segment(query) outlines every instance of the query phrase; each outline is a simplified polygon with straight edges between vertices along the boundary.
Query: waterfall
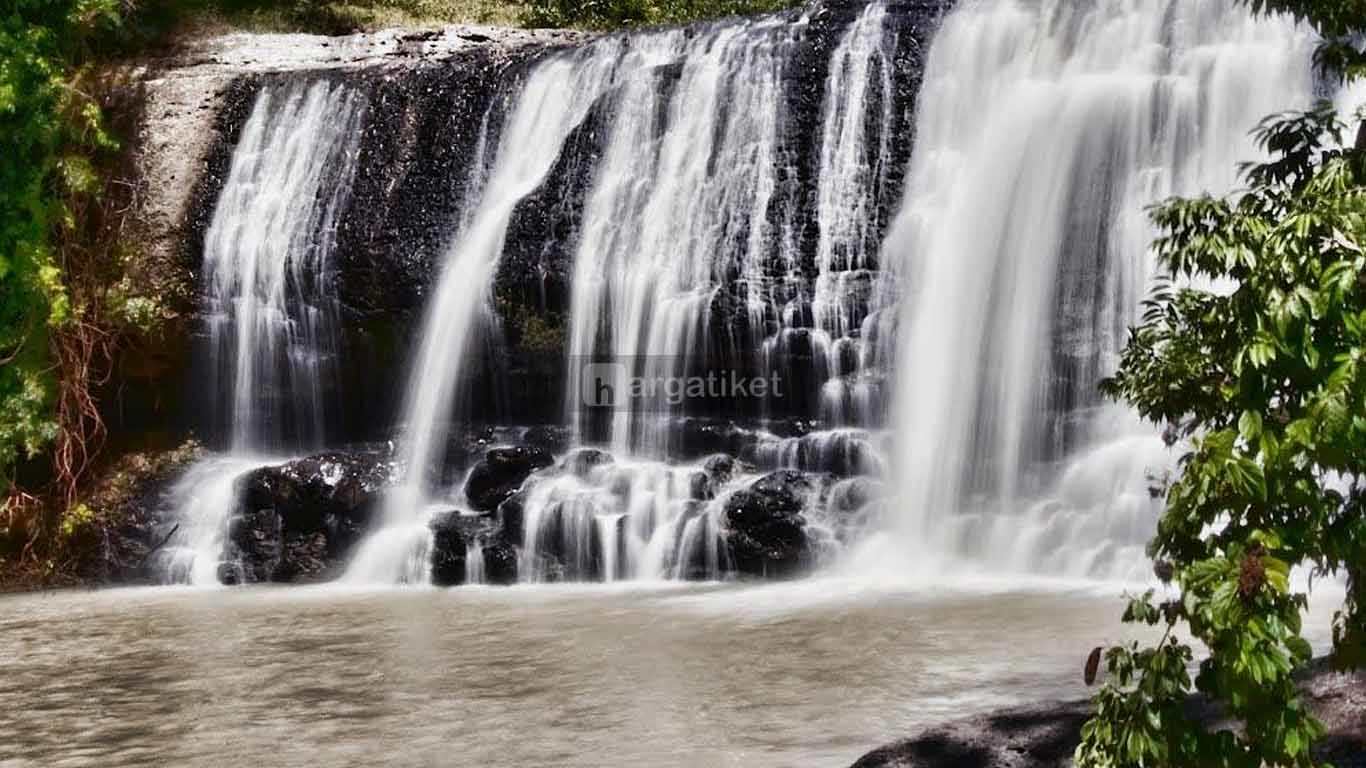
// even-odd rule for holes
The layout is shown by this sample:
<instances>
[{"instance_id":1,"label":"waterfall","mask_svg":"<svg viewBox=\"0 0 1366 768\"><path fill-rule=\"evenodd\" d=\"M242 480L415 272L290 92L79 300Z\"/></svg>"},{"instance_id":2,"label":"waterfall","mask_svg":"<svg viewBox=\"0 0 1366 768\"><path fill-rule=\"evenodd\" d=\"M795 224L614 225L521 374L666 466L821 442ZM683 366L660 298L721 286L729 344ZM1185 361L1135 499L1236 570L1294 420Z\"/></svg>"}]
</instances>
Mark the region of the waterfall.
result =
<instances>
[{"instance_id":1,"label":"waterfall","mask_svg":"<svg viewBox=\"0 0 1366 768\"><path fill-rule=\"evenodd\" d=\"M441 197L442 213L420 231L441 254L405 381L398 455L405 479L389 492L345 574L352 583L425 583L448 538L428 528L439 517L463 538L466 581L522 581L720 578L741 570L748 522L773 514L806 563L846 554L859 566L885 574L955 560L1016 571L1108 578L1139 576L1158 507L1147 491L1172 456L1131 411L1100 399L1095 384L1114 367L1149 277L1147 205L1171 195L1234 189L1236 162L1256 156L1247 133L1263 115L1309 102L1312 35L1282 19L1256 19L1232 0L966 0L945 15L933 0L855 4L604 37L577 47L539 51L505 68L453 125L425 128L393 144L375 138L376 157L442 159L415 189ZM371 92L342 75L302 84L266 84L244 124L204 243L212 370L229 410L219 418L236 458L324 445L338 322L335 292L336 228L348 202ZM512 390L499 388L528 315L536 315L537 355L554 348L567 383L538 414L563 407L564 432L533 446L519 426L467 441L452 425L473 421L487 383L501 408ZM507 446L556 449L492 494L469 500L450 480L479 460L471 446ZM183 492L205 552L235 502L209 479ZM718 375L781 382L759 395L682 395L666 386ZM347 230L344 248L395 247L381 232ZM388 200L412 200L366 172L359 188ZM459 153L419 144L458 135ZM226 498L216 513L192 499ZM423 295L420 278L401 289Z\"/></svg>"},{"instance_id":2,"label":"waterfall","mask_svg":"<svg viewBox=\"0 0 1366 768\"><path fill-rule=\"evenodd\" d=\"M908 35L923 34L893 5L875 1L818 34L832 36L813 67L810 17L784 15L613 37L539 61L517 82L511 105L484 140L497 147L476 207L465 214L431 303L406 402L408 484L390 497L385 522L350 569L362 581L422 581L427 511L442 494L426 478L440 468L477 328L497 326L488 295L519 204L560 184L547 181L571 151L586 177L582 197L561 201L574 223L568 242L517 243L521 251L563 247L571 261L566 413L576 444L606 446L616 459L578 472L567 460L525 481L518 498L519 576L525 580L714 577L722 573L726 497L758 476L745 473L698 494L685 436L690 418L739 419L755 471L781 467L842 479L809 498L808 525L847 543L882 525L898 561L956 557L1011 569L1096 577L1127 577L1139 572L1157 510L1148 475L1171 461L1161 443L1126 410L1100 401L1095 384L1114 366L1149 273L1145 206L1168 195L1232 189L1237 161L1254 155L1245 134L1263 114L1308 100L1311 37L1283 20L1256 20L1231 2L1107 0L1081 9L1055 0L970 0L947 15L935 35L910 130L906 118ZM589 407L600 386L620 394L639 382L675 381L718 370L781 376L794 392L756 402L692 402L657 390L605 407ZM883 505L869 485L839 485L857 477L891 478L895 500Z\"/></svg>"},{"instance_id":3,"label":"waterfall","mask_svg":"<svg viewBox=\"0 0 1366 768\"><path fill-rule=\"evenodd\" d=\"M768 214L781 190L780 130L783 118L782 86L795 39L791 25L771 19L709 27L690 35L676 30L633 40L632 44L658 49L664 60L678 62L676 71L646 73L629 81L617 96L610 130L583 214L583 228L576 254L571 313L569 406L580 440L603 440L615 449L665 458L679 407L661 394L610 409L605 430L593 430L583 406L590 395L574 367L587 360L612 362L611 390L625 392L630 376L655 381L687 375L709 361L708 316L718 293L733 275L744 288L746 309L761 315L767 300L767 264L775 257L791 266L795 260Z\"/></svg>"},{"instance_id":4,"label":"waterfall","mask_svg":"<svg viewBox=\"0 0 1366 768\"><path fill-rule=\"evenodd\" d=\"M497 326L488 295L517 206L544 185L571 137L592 119L597 145L575 244L568 352L569 411L580 442L604 442L622 454L657 460L619 465L597 484L576 477L538 484L528 495L521 570L533 579L564 576L539 572L548 536L573 578L661 577L681 571L679 547L715 550L718 509L701 514L689 488L695 469L665 465L683 408L660 395L609 411L605 429L595 429L583 413L578 364L592 359L610 362L618 389L627 375L661 381L751 354L766 333L773 308L810 292L793 226L800 210L789 90L805 20L784 15L603 39L576 52L553 54L536 63L516 86L515 98L490 141L498 148L472 213L466 212L427 310L420 350L409 376L404 445L405 485L390 495L383 518L386 529L370 537L354 560L347 578L358 582L425 581L425 570L397 567L426 542L432 472L440 470L478 328ZM861 126L865 103L891 114L882 5L863 16L836 53L840 69L832 87L858 86L858 96L830 98L823 131L842 134L825 163L832 168L876 142L871 164L887 157L890 137L884 120L869 139ZM739 293L737 319L746 337L715 348L713 314L724 290ZM875 240L876 226L844 220L825 242L842 256ZM879 169L834 183L823 193L833 217L838 196L860 194L851 189ZM715 576L719 555L705 555ZM635 490L623 496L615 490L623 483Z\"/></svg>"},{"instance_id":5,"label":"waterfall","mask_svg":"<svg viewBox=\"0 0 1366 768\"><path fill-rule=\"evenodd\" d=\"M881 204L891 171L895 104L892 63L896 40L884 3L872 3L841 32L829 58L819 113L805 128L794 93L809 72L801 68L806 19L779 17L634 37L629 44L657 49L672 65L628 79L613 96L608 125L583 207L572 282L568 409L578 442L605 444L618 460L575 471L528 480L523 501L521 576L526 580L718 578L727 572L724 515L729 496L760 476L742 473L715 484L702 464L678 463L680 423L696 404L670 401L660 391L601 411L583 407L595 396L577 365L609 363L606 385L623 392L629 379L657 382L718 370L755 371L747 355L762 358L758 370L803 381L843 383L851 369L836 363L856 351L882 227ZM864 431L844 429L788 438L762 438L753 455L757 465L849 474L881 471L877 440ZM805 250L798 230L813 198L819 236L813 250ZM813 150L819 158L809 190L802 188L794 157ZM814 529L826 500L818 494L808 501ZM770 399L760 407L736 408L752 419L774 404Z\"/></svg>"},{"instance_id":6,"label":"waterfall","mask_svg":"<svg viewBox=\"0 0 1366 768\"><path fill-rule=\"evenodd\" d=\"M416 562L410 555L415 541L422 541L426 523L425 498L429 492L427 472L443 460L448 427L460 396L458 389L478 326L494 326L488 292L504 246L508 225L518 203L538 188L552 168L566 139L603 95L628 74L660 63L649 48L628 48L624 38L612 38L571 53L551 56L537 64L526 76L498 133L496 156L480 190L479 201L452 244L436 290L429 301L417 359L410 373L404 420L406 432L402 457L408 475L403 486L391 493L382 517L385 527L407 530L407 535L384 530L369 539L348 571L347 580L362 582L390 582L397 562ZM422 582L427 576L420 562L412 569L399 569L403 581Z\"/></svg>"},{"instance_id":7,"label":"waterfall","mask_svg":"<svg viewBox=\"0 0 1366 768\"><path fill-rule=\"evenodd\" d=\"M800 45L799 26L780 20L724 26L694 36L668 35L682 68L666 83L640 79L624 88L584 211L573 285L569 366L588 361L615 362L612 391L624 391L627 377L653 381L721 368L745 368L745 355L759 354L763 371L795 387L814 382L812 397L827 424L873 423L878 409L859 330L867 315L892 161L896 103L893 66L896 37L884 3L870 3L841 35L830 56L820 115L807 150L795 124L790 92L794 80L809 74L794 70ZM595 414L584 410L584 379L570 371L569 407L579 439L604 441L615 450L664 458L671 456L678 419L688 409L658 396L611 409L602 425L590 423ZM813 210L808 209L793 168L792 154L807 151L817 154ZM818 234L814 249L815 275L809 275L796 223L812 213ZM805 397L794 392L785 406L800 414Z\"/></svg>"},{"instance_id":8,"label":"waterfall","mask_svg":"<svg viewBox=\"0 0 1366 768\"><path fill-rule=\"evenodd\" d=\"M339 216L350 195L367 107L365 97L344 86L319 82L260 88L234 148L228 174L206 230L203 255L203 284L208 335L207 369L200 374L215 388L211 404L226 403L226 411L210 415L214 435L226 434L230 455L209 457L190 469L170 491L171 504L181 515L181 526L169 548L167 579L198 584L216 584L229 518L236 507L235 481L248 471L276 460L265 455L320 446L326 435L326 385L335 357L338 323L336 299L330 283Z\"/></svg>"},{"instance_id":9,"label":"waterfall","mask_svg":"<svg viewBox=\"0 0 1366 768\"><path fill-rule=\"evenodd\" d=\"M739 475L715 489L700 465L672 465L650 460L613 461L575 468L571 455L566 473L532 481L526 495L520 570L525 581L595 581L683 579L719 579L723 574L720 551L721 515L727 493L756 478L752 475Z\"/></svg>"},{"instance_id":10,"label":"waterfall","mask_svg":"<svg viewBox=\"0 0 1366 768\"><path fill-rule=\"evenodd\" d=\"M1095 383L1114 368L1149 275L1147 205L1169 196L1231 191L1237 163L1258 155L1247 134L1265 114L1307 104L1312 94L1312 35L1282 19L1258 19L1230 0L1105 0L1080 4L1066 0L976 0L962 4L946 18L934 42L920 96L913 156L901 210L886 240L884 261L900 282L903 299L893 422L897 443L892 472L898 484L895 569L957 556L1007 569L1118 577L1144 576L1143 544L1152 534L1159 503L1148 499L1146 471L1171 462L1156 437L1122 409L1100 402Z\"/></svg>"},{"instance_id":11,"label":"waterfall","mask_svg":"<svg viewBox=\"0 0 1366 768\"><path fill-rule=\"evenodd\" d=\"M878 202L886 187L895 108L891 68L893 43L886 29L886 5L872 2L847 33L834 53L826 89L816 215L820 233L816 253L817 274L811 306L822 356L826 362L820 398L821 414L830 424L873 423L876 413L865 370L869 361L863 351L865 342L860 331L867 313L881 230Z\"/></svg>"},{"instance_id":12,"label":"waterfall","mask_svg":"<svg viewBox=\"0 0 1366 768\"><path fill-rule=\"evenodd\" d=\"M335 356L336 303L329 284L338 216L349 195L366 108L363 98L345 87L320 81L308 86L262 88L241 131L226 181L205 234L203 267L210 350L209 380L220 384L213 403L226 403L229 411L217 420L227 428L233 451L319 446L325 436L324 379Z\"/></svg>"}]
</instances>

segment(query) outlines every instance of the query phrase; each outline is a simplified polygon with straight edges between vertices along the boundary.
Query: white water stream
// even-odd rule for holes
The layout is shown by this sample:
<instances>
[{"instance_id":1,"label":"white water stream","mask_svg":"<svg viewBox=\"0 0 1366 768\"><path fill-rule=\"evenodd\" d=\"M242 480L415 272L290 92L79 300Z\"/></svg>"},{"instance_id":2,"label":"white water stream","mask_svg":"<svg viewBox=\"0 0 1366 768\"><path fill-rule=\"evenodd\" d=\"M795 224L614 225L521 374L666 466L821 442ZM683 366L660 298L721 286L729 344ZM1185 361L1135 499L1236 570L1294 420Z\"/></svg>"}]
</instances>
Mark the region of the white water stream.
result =
<instances>
[{"instance_id":1,"label":"white water stream","mask_svg":"<svg viewBox=\"0 0 1366 768\"><path fill-rule=\"evenodd\" d=\"M350 194L367 107L364 97L347 87L320 81L308 85L263 86L240 133L224 185L205 234L203 277L209 339L208 379L216 392L209 405L223 409L209 416L214 432L228 436L228 455L210 457L190 469L169 492L182 520L168 550L170 579L198 584L216 584L228 519L236 503L235 480L247 471L282 459L263 456L322 447L329 410L324 388L336 362L337 311L331 282L338 217Z\"/></svg>"},{"instance_id":2,"label":"white water stream","mask_svg":"<svg viewBox=\"0 0 1366 768\"><path fill-rule=\"evenodd\" d=\"M515 205L538 187L548 173L571 131L582 121L596 100L626 71L655 64L647 54L623 51L623 38L601 42L573 54L553 57L534 67L526 77L501 129L496 156L477 206L453 244L435 293L429 302L417 361L410 372L404 422L406 426L402 463L406 466L407 479L387 500L380 529L365 542L345 576L346 580L363 583L424 582L428 572L422 558L413 556L427 542L428 493L427 470L443 459L448 425L459 403L459 386L475 330L481 321L490 323L489 291Z\"/></svg>"},{"instance_id":3,"label":"white water stream","mask_svg":"<svg viewBox=\"0 0 1366 768\"><path fill-rule=\"evenodd\" d=\"M1081 4L1065 0L969 0L950 13L936 37L920 96L915 149L901 213L887 239L884 260L904 282L894 421L899 514L887 558L870 558L871 568L930 568L946 557L961 557L1007 569L1109 577L1141 577L1146 569L1142 546L1153 530L1158 504L1148 498L1146 473L1170 465L1157 437L1118 407L1102 403L1094 385L1115 366L1150 273L1146 206L1171 195L1229 192L1235 187L1237 164L1258 156L1248 132L1267 114L1310 103L1312 35L1282 19L1257 19L1231 0L1104 0Z\"/></svg>"}]
</instances>

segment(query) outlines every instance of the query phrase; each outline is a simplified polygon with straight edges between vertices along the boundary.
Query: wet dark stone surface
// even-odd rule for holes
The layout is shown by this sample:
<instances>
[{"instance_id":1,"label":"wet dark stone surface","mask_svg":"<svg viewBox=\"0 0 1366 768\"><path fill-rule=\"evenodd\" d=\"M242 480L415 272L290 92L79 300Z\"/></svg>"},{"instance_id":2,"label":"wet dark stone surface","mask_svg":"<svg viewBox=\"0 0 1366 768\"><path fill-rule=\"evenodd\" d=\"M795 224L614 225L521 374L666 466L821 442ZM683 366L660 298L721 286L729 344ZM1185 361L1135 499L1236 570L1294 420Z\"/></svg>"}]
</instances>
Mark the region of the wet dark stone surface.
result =
<instances>
[{"instance_id":1,"label":"wet dark stone surface","mask_svg":"<svg viewBox=\"0 0 1366 768\"><path fill-rule=\"evenodd\" d=\"M433 533L431 557L431 580L434 585L445 587L461 585L466 582L467 558L472 555L484 558L483 548L490 539L498 534L498 526L490 516L462 514L459 510L451 510L437 514L429 524ZM480 548L471 553L470 546L478 544Z\"/></svg>"},{"instance_id":2,"label":"wet dark stone surface","mask_svg":"<svg viewBox=\"0 0 1366 768\"><path fill-rule=\"evenodd\" d=\"M484 558L485 578L487 583L495 585L510 585L516 583L518 579L518 561L517 552L513 546L502 540L496 540L484 546L482 553Z\"/></svg>"},{"instance_id":3,"label":"wet dark stone surface","mask_svg":"<svg viewBox=\"0 0 1366 768\"><path fill-rule=\"evenodd\" d=\"M231 583L284 582L326 580L339 575L348 555L368 530L384 494L393 480L393 467L386 453L362 453L330 452L252 471L237 480L238 509L229 520L224 562L233 564L236 573L220 573L220 580Z\"/></svg>"},{"instance_id":4,"label":"wet dark stone surface","mask_svg":"<svg viewBox=\"0 0 1366 768\"><path fill-rule=\"evenodd\" d=\"M516 446L491 449L471 470L464 487L465 497L473 509L484 511L494 511L501 503L513 495L531 473L554 464L554 458L544 450L529 446Z\"/></svg>"},{"instance_id":5,"label":"wet dark stone surface","mask_svg":"<svg viewBox=\"0 0 1366 768\"><path fill-rule=\"evenodd\" d=\"M910 738L871 751L853 764L852 768L1067 768L1080 739L1081 728L1093 710L1089 700L1015 707L946 724ZM1343 674L1333 672L1325 659L1317 659L1301 677L1299 688L1309 710L1324 723L1328 731L1315 750L1315 760L1332 763L1340 768L1357 768L1366 764L1366 672ZM1209 703L1197 697L1188 701L1188 711L1196 720L1217 729L1228 725Z\"/></svg>"},{"instance_id":6,"label":"wet dark stone surface","mask_svg":"<svg viewBox=\"0 0 1366 768\"><path fill-rule=\"evenodd\" d=\"M595 468L613 463L615 459L609 452L600 449L588 447L576 449L562 460L562 466L565 471L579 477L587 477Z\"/></svg>"},{"instance_id":7,"label":"wet dark stone surface","mask_svg":"<svg viewBox=\"0 0 1366 768\"><path fill-rule=\"evenodd\" d=\"M736 571L742 575L769 578L783 578L798 575L809 562L805 518L803 513L808 495L816 489L812 480L802 472L785 470L766 475L728 498L725 505L726 531L725 540Z\"/></svg>"}]
</instances>

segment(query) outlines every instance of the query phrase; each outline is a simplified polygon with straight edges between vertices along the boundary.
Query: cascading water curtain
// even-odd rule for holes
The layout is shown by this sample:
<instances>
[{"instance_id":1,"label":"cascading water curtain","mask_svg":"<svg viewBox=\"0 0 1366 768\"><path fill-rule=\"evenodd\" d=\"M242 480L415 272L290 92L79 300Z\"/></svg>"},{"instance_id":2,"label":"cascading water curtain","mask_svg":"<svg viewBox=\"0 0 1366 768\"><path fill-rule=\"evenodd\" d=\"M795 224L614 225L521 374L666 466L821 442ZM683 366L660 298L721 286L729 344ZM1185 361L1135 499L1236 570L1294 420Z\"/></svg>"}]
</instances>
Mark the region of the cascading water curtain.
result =
<instances>
[{"instance_id":1,"label":"cascading water curtain","mask_svg":"<svg viewBox=\"0 0 1366 768\"><path fill-rule=\"evenodd\" d=\"M337 324L335 297L329 282L338 218L349 197L366 108L364 97L345 87L321 81L308 85L262 88L241 132L227 177L205 235L203 272L211 350L208 380L218 386L213 402L229 404L216 421L227 430L233 451L283 450L320 446L325 436L324 378L335 355Z\"/></svg>"},{"instance_id":2,"label":"cascading water curtain","mask_svg":"<svg viewBox=\"0 0 1366 768\"><path fill-rule=\"evenodd\" d=\"M367 104L363 95L342 85L319 81L261 88L234 148L230 168L205 234L203 275L208 331L207 369L198 373L212 391L211 405L226 404L226 409L212 413L211 434L226 437L231 454L208 458L190 470L172 489L172 500L183 521L167 551L167 580L216 585L228 520L236 501L235 481L240 475L271 460L264 456L318 447L326 437L326 383L335 360L338 317L331 281L337 229L355 176Z\"/></svg>"},{"instance_id":3,"label":"cascading water curtain","mask_svg":"<svg viewBox=\"0 0 1366 768\"><path fill-rule=\"evenodd\" d=\"M1082 5L1055 0L969 0L948 13L934 39L911 130L906 120L924 30L894 4L874 3L836 20L787 15L604 38L577 50L552 53L515 78L488 143L492 162L478 172L479 200L463 214L427 316L408 388L403 457L409 475L347 574L360 582L424 581L432 510L467 505L459 489L436 484L477 326L492 321L489 293L521 203L544 189L568 151L583 162L584 190L572 202L572 259L568 420L578 443L606 447L611 455L535 474L520 491L515 529L523 579L667 578L720 572L725 497L757 477L740 470L713 484L688 436L694 423L730 420L754 473L785 467L821 475L803 511L810 531L882 526L885 559L863 551L857 561L882 574L949 557L1019 571L1122 579L1140 574L1157 507L1147 494L1147 472L1169 460L1161 443L1125 410L1100 401L1095 384L1112 367L1147 280L1145 205L1170 194L1231 189L1235 165L1255 149L1241 138L1265 113L1306 103L1311 90L1309 34L1282 20L1256 20L1230 0L1108 0ZM747 410L732 402L712 410L658 396L584 413L578 362L617 362L612 386L622 392L625 378L668 379L718 367L780 373L801 393ZM885 520L868 511L879 494L870 474L896 486ZM896 407L885 416L889 375Z\"/></svg>"},{"instance_id":4,"label":"cascading water curtain","mask_svg":"<svg viewBox=\"0 0 1366 768\"><path fill-rule=\"evenodd\" d=\"M1153 531L1158 506L1147 495L1147 472L1171 461L1158 440L1123 409L1101 402L1095 385L1114 366L1147 281L1150 232L1144 207L1169 195L1232 190L1237 163L1257 155L1248 133L1265 114L1308 104L1312 91L1310 34L1284 19L1256 19L1232 0L1102 0L1098 2L975 0L953 10L935 39L920 98L913 157L901 212L885 244L884 262L896 271L903 295L894 423L899 516L889 558L871 567L893 569L955 557L1000 568L1096 577L1141 578L1147 574L1142 547Z\"/></svg>"},{"instance_id":5,"label":"cascading water curtain","mask_svg":"<svg viewBox=\"0 0 1366 768\"><path fill-rule=\"evenodd\" d=\"M747 289L744 307L761 313L767 302L765 268L785 238L768 216L781 187L779 149L785 69L796 39L788 25L776 20L713 27L693 36L677 31L632 41L680 64L676 81L645 75L629 80L617 97L614 118L583 215L584 225L576 256L571 314L570 363L599 358L619 363L612 390L626 391L628 376L656 381L683 376L717 360L708 360L708 312L731 274ZM585 422L579 378L571 376L569 407L581 439L605 442L617 451L667 458L681 408L662 393L611 410L600 430Z\"/></svg>"},{"instance_id":6,"label":"cascading water curtain","mask_svg":"<svg viewBox=\"0 0 1366 768\"><path fill-rule=\"evenodd\" d=\"M623 39L610 39L579 51L553 56L539 63L518 84L519 92L502 125L494 161L480 189L480 200L453 241L439 282L427 309L417 361L409 374L404 423L406 431L402 452L407 477L402 487L390 493L382 515L382 528L365 542L346 573L347 580L364 583L425 582L430 574L421 555L430 544L428 470L444 461L444 443L457 399L462 365L468 360L474 329L490 310L488 292L506 241L508 225L518 202L537 189L550 171L572 129L579 125L595 102L627 72L655 63L625 50Z\"/></svg>"}]
</instances>

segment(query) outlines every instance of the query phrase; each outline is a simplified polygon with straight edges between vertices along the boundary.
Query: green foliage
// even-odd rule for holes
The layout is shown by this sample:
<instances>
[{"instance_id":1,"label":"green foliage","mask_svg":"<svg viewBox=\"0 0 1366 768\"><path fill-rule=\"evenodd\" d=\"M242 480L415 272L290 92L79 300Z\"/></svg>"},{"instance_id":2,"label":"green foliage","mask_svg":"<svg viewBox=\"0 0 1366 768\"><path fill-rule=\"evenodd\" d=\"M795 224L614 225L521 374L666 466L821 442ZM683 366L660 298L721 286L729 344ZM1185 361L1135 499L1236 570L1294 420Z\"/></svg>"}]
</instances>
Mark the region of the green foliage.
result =
<instances>
[{"instance_id":1,"label":"green foliage","mask_svg":"<svg viewBox=\"0 0 1366 768\"><path fill-rule=\"evenodd\" d=\"M776 11L795 6L800 0L531 0L523 19L524 25L532 27L575 27L609 29L632 26L686 23L701 20Z\"/></svg>"},{"instance_id":2,"label":"green foliage","mask_svg":"<svg viewBox=\"0 0 1366 768\"><path fill-rule=\"evenodd\" d=\"M18 0L0 19L0 363L0 482L7 478L9 469L20 456L34 456L58 431L51 414L52 376L48 359L47 332L70 319L71 307L59 263L54 259L52 241L55 228L75 228L76 220L65 201L69 194L88 193L99 181L81 151L106 145L109 140L100 129L99 112L72 84L71 71L91 35L117 23L116 0Z\"/></svg>"},{"instance_id":3,"label":"green foliage","mask_svg":"<svg viewBox=\"0 0 1366 768\"><path fill-rule=\"evenodd\" d=\"M1248 4L1260 13L1284 13L1312 25L1323 39L1315 55L1315 62L1324 73L1350 79L1366 75L1366 56L1361 49L1358 36L1366 22L1366 0L1245 0Z\"/></svg>"},{"instance_id":4,"label":"green foliage","mask_svg":"<svg viewBox=\"0 0 1366 768\"><path fill-rule=\"evenodd\" d=\"M1179 598L1155 605L1152 592L1131 601L1125 622L1166 626L1165 638L1154 648L1135 643L1106 652L1108 677L1075 758L1082 768L1120 766L1311 766L1313 744L1323 731L1298 698L1293 673L1310 660L1311 649L1300 633L1306 596L1291 592L1290 564L1309 564L1322 574L1345 574L1349 592L1334 626L1335 661L1356 668L1366 661L1366 512L1366 149L1343 142L1346 128L1327 105L1309 111L1268 117L1256 134L1271 160L1244 169L1249 188L1236 198L1171 200L1151 212L1160 235L1153 247L1162 273L1123 354L1119 371L1102 389L1191 441L1179 477L1166 488L1166 507L1150 549L1161 576L1179 588ZM1351 36L1366 14L1338 16L1347 3L1258 2L1261 10L1297 10L1326 34L1325 51ZM1196 690L1219 702L1241 728L1211 732L1189 718L1183 703ZM1173 632L1182 625L1210 651L1193 680L1186 671L1195 654Z\"/></svg>"},{"instance_id":5,"label":"green foliage","mask_svg":"<svg viewBox=\"0 0 1366 768\"><path fill-rule=\"evenodd\" d=\"M62 519L59 531L60 538L64 541L69 541L74 539L96 523L95 512L87 505L83 503L78 503L67 510Z\"/></svg>"},{"instance_id":6,"label":"green foliage","mask_svg":"<svg viewBox=\"0 0 1366 768\"><path fill-rule=\"evenodd\" d=\"M495 298L495 306L503 324L503 332L511 345L534 355L555 359L564 354L566 329L562 317L555 313L543 315L535 308L501 291Z\"/></svg>"}]
</instances>

